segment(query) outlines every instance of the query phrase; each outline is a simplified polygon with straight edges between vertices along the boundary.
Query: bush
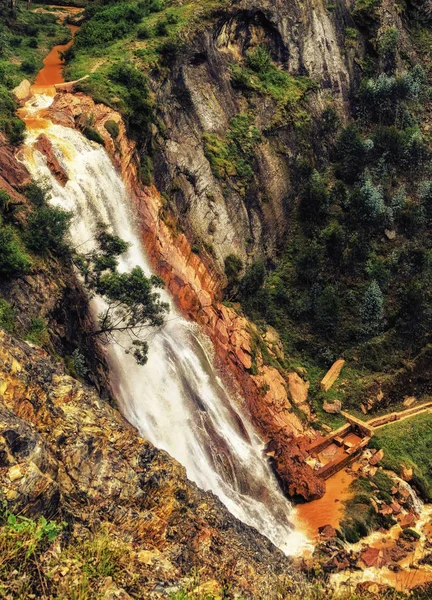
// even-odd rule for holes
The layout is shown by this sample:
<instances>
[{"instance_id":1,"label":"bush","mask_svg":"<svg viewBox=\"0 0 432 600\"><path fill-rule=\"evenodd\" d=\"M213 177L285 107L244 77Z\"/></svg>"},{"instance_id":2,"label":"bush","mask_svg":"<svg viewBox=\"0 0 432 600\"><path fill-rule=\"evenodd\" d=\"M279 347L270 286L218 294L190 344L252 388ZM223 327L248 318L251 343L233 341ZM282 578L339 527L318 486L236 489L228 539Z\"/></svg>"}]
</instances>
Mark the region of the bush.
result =
<instances>
[{"instance_id":1,"label":"bush","mask_svg":"<svg viewBox=\"0 0 432 600\"><path fill-rule=\"evenodd\" d=\"M159 20L156 25L155 30L156 35L162 37L167 35L168 33L168 26L167 21L163 20Z\"/></svg>"},{"instance_id":2,"label":"bush","mask_svg":"<svg viewBox=\"0 0 432 600\"><path fill-rule=\"evenodd\" d=\"M15 327L15 322L16 312L6 300L0 298L0 327L9 332L13 332Z\"/></svg>"},{"instance_id":3,"label":"bush","mask_svg":"<svg viewBox=\"0 0 432 600\"><path fill-rule=\"evenodd\" d=\"M25 240L28 248L40 254L45 254L51 250L61 252L66 250L64 239L69 227L70 222L73 214L58 207L42 206L34 211L29 218L27 230L25 234Z\"/></svg>"},{"instance_id":4,"label":"bush","mask_svg":"<svg viewBox=\"0 0 432 600\"><path fill-rule=\"evenodd\" d=\"M146 24L142 24L138 27L137 34L137 38L142 40L149 39L151 36L151 32L149 28Z\"/></svg>"},{"instance_id":5,"label":"bush","mask_svg":"<svg viewBox=\"0 0 432 600\"><path fill-rule=\"evenodd\" d=\"M23 192L26 197L37 207L41 207L46 202L48 195L48 189L36 183L32 182L24 187Z\"/></svg>"},{"instance_id":6,"label":"bush","mask_svg":"<svg viewBox=\"0 0 432 600\"><path fill-rule=\"evenodd\" d=\"M2 226L0 223L0 274L7 277L10 277L23 275L29 272L31 265L31 261L24 251L17 234L11 226Z\"/></svg>"},{"instance_id":7,"label":"bush","mask_svg":"<svg viewBox=\"0 0 432 600\"><path fill-rule=\"evenodd\" d=\"M105 122L104 126L105 128L111 136L113 138L117 138L119 134L119 127L118 123L112 120L108 120L110 121Z\"/></svg>"},{"instance_id":8,"label":"bush","mask_svg":"<svg viewBox=\"0 0 432 600\"><path fill-rule=\"evenodd\" d=\"M271 57L269 52L265 47L259 46L252 50L246 53L246 63L249 68L258 73L262 73L268 71L270 67L271 63Z\"/></svg>"},{"instance_id":9,"label":"bush","mask_svg":"<svg viewBox=\"0 0 432 600\"><path fill-rule=\"evenodd\" d=\"M24 72L28 74L32 74L36 73L39 67L35 59L27 59L22 62L21 67L21 68Z\"/></svg>"},{"instance_id":10,"label":"bush","mask_svg":"<svg viewBox=\"0 0 432 600\"><path fill-rule=\"evenodd\" d=\"M263 261L257 261L251 265L247 268L244 276L241 282L240 289L241 296L246 299L251 296L252 296L260 289L264 282L266 273L265 266Z\"/></svg>"},{"instance_id":11,"label":"bush","mask_svg":"<svg viewBox=\"0 0 432 600\"><path fill-rule=\"evenodd\" d=\"M35 317L37 318L32 319L28 330L26 333L25 338L29 341L39 346L47 344L49 340L49 335L47 329L46 324L44 319L40 317Z\"/></svg>"},{"instance_id":12,"label":"bush","mask_svg":"<svg viewBox=\"0 0 432 600\"><path fill-rule=\"evenodd\" d=\"M243 269L243 263L241 259L237 256L233 254L231 254L226 257L224 262L225 266L225 273L227 277L229 285L233 283L237 283L239 280L239 276Z\"/></svg>"},{"instance_id":13,"label":"bush","mask_svg":"<svg viewBox=\"0 0 432 600\"><path fill-rule=\"evenodd\" d=\"M140 167L139 171L140 179L143 184L148 186L152 184L153 180L153 163L151 157L147 154L141 157L140 162Z\"/></svg>"},{"instance_id":14,"label":"bush","mask_svg":"<svg viewBox=\"0 0 432 600\"><path fill-rule=\"evenodd\" d=\"M105 142L103 138L94 128L90 127L84 127L82 131L85 136L88 139L97 143L104 146Z\"/></svg>"}]
</instances>

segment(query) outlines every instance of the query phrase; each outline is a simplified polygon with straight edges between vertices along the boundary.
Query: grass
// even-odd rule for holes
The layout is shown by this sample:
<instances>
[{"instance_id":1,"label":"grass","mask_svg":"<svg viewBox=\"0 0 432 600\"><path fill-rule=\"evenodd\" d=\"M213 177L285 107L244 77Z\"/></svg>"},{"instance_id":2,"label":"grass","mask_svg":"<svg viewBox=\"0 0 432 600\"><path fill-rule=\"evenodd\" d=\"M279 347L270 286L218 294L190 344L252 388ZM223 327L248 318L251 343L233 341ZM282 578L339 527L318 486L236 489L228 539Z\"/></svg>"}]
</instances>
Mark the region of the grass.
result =
<instances>
[{"instance_id":1,"label":"grass","mask_svg":"<svg viewBox=\"0 0 432 600\"><path fill-rule=\"evenodd\" d=\"M382 448L384 452L384 457L381 463L384 467L392 470L397 473L401 473L402 466L412 467L414 475L412 482L418 489L425 500L432 501L432 415L428 413L423 413L410 419L390 424L377 431L371 441L371 447Z\"/></svg>"}]
</instances>

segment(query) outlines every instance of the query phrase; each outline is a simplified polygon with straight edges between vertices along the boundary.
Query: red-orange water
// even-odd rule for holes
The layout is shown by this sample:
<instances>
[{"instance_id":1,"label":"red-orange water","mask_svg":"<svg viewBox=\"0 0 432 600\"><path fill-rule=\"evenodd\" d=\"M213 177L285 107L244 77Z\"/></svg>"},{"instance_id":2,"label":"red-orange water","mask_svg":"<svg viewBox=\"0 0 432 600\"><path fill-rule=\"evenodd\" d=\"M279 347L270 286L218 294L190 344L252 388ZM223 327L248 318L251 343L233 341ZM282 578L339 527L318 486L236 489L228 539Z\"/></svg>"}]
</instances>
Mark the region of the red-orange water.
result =
<instances>
[{"instance_id":1,"label":"red-orange water","mask_svg":"<svg viewBox=\"0 0 432 600\"><path fill-rule=\"evenodd\" d=\"M55 46L43 61L44 65L38 74L35 82L31 89L34 91L38 91L40 94L41 88L52 88L55 84L64 83L63 72L63 63L60 57L60 52L63 52L70 48L73 43L73 38L66 44ZM67 25L68 28L73 36L78 29L78 27L73 25Z\"/></svg>"},{"instance_id":2,"label":"red-orange water","mask_svg":"<svg viewBox=\"0 0 432 600\"><path fill-rule=\"evenodd\" d=\"M326 492L323 498L308 503L297 505L295 509L294 518L296 526L311 538L315 537L318 533L318 529L326 524L338 528L342 514L343 501L349 499L350 495L348 488L354 478L345 471L340 471L326 481Z\"/></svg>"}]
</instances>

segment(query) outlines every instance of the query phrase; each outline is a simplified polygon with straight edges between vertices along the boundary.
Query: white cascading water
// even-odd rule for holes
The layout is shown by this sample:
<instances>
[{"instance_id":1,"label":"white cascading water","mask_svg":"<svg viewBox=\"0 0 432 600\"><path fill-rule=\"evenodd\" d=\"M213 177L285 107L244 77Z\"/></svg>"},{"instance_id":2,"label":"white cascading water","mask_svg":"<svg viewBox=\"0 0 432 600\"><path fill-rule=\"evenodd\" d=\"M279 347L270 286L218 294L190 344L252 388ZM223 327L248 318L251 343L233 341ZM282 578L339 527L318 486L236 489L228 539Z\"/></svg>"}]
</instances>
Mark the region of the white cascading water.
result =
<instances>
[{"instance_id":1,"label":"white cascading water","mask_svg":"<svg viewBox=\"0 0 432 600\"><path fill-rule=\"evenodd\" d=\"M161 291L162 299L170 303L170 312L163 327L149 333L149 360L145 366L140 366L117 345L109 345L106 349L116 399L126 419L137 428L142 436L177 459L186 469L188 477L202 489L214 492L234 516L254 527L287 554L296 554L305 542L303 535L294 531L289 521L291 505L283 495L263 454L263 445L248 421L238 410L239 400L231 397L214 368L211 343L200 332L197 326L186 321L176 310L166 291ZM25 112L33 121L28 132L23 160L35 180L47 182L52 189L50 202L74 213L70 234L72 245L84 252L92 248L97 222L103 222L110 225L112 232L131 244L119 263L119 270L126 272L138 264L148 276L150 269L138 234L126 189L105 150L75 130L44 121L37 125L39 113L52 102L52 98L37 94L26 105ZM70 179L63 188L48 169L45 157L33 146L42 131L49 138L57 159ZM101 299L94 299L92 309L95 315L100 311Z\"/></svg>"}]
</instances>

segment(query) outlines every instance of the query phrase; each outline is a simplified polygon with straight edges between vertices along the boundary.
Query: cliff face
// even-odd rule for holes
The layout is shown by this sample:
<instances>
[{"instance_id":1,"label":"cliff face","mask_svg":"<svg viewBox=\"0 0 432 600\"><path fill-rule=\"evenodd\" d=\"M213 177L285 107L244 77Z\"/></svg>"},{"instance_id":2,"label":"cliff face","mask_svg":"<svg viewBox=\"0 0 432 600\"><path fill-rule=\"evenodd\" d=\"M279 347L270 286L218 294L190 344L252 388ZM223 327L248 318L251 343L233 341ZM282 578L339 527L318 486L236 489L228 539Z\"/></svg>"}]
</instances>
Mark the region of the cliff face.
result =
<instances>
[{"instance_id":1,"label":"cliff face","mask_svg":"<svg viewBox=\"0 0 432 600\"><path fill-rule=\"evenodd\" d=\"M77 126L86 115L92 115L95 127L105 141L105 145L136 203L143 242L156 271L163 278L177 303L185 314L200 324L212 340L226 377L231 375L233 387L240 386L240 393L245 398L254 423L265 441L269 442L279 459L274 461L276 472L287 494L308 499L320 497L324 492L324 482L316 477L311 469L303 460L302 440L290 447L292 438L305 434L305 427L294 409L298 409L306 416L310 414L307 398L308 385L295 373L287 373L264 360L263 346L276 361L283 358L283 350L277 337L263 339L258 329L232 308L225 307L219 300L221 285L216 269L194 252L186 235L177 229L175 217L164 211L163 200L155 188L142 186L138 180L135 146L127 137L124 125L119 114L103 105L95 104L89 97L79 94L59 94L49 111L49 118L66 126ZM103 125L109 120L115 120L119 126L119 134L114 142ZM257 369L252 375L252 365Z\"/></svg>"},{"instance_id":2,"label":"cliff face","mask_svg":"<svg viewBox=\"0 0 432 600\"><path fill-rule=\"evenodd\" d=\"M251 108L244 94L239 93L233 80L233 66L243 63L248 51L260 45L269 49L274 63L292 75L308 77L317 87L307 96L309 114L319 114L330 102L343 115L348 114L350 88L357 77L355 64L344 52L344 29L353 23L344 2L338 2L334 12L327 11L322 2L249 1L236 3L216 19L214 26L197 35L191 44L172 66L169 77L153 78L158 118L162 124L163 137L158 138L158 150L154 158L156 183L159 189L167 193L174 202L177 211L191 236L211 247L217 265L222 273L225 256L236 253L246 264L253 257L273 257L286 231L284 203L290 189L290 170L287 159L295 153L298 133L290 120L278 121L275 100L265 95L254 99L255 106ZM255 178L246 191L241 186L231 185L215 176L207 159L203 137L207 134L225 135L233 117L250 110L254 112L262 136L256 151Z\"/></svg>"},{"instance_id":3,"label":"cliff face","mask_svg":"<svg viewBox=\"0 0 432 600\"><path fill-rule=\"evenodd\" d=\"M165 587L172 589L196 568L201 571L201 582L225 577L230 572L232 590L246 597L258 597L263 585L273 585L281 574L289 568L289 561L264 538L232 517L212 494L203 492L187 480L184 469L166 454L139 437L134 429L91 389L65 374L63 368L40 349L17 340L0 331L0 464L1 498L13 512L36 518L41 512L47 517L67 521L68 535L59 542L63 547L76 537L91 538L94 529L106 526L115 542L126 547L130 553L130 570L135 575L125 588L137 598L166 597ZM51 592L58 591L55 578L47 581Z\"/></svg>"}]
</instances>

